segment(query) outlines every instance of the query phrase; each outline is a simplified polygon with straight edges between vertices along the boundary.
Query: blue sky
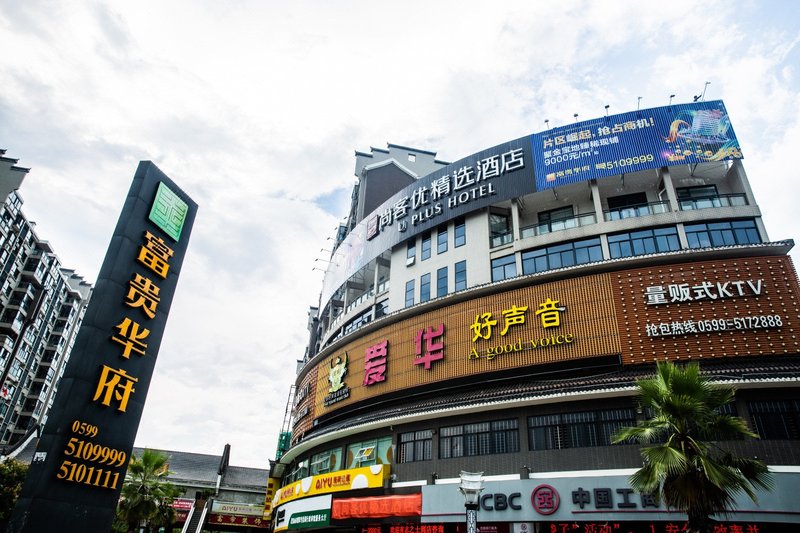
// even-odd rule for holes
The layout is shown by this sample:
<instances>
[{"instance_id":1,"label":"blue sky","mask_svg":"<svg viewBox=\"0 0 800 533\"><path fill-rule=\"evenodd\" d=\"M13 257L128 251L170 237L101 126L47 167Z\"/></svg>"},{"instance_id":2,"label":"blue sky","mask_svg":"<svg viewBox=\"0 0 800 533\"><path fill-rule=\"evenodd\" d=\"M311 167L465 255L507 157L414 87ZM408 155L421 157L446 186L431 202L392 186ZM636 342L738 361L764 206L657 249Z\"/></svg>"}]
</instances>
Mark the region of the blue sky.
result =
<instances>
[{"instance_id":1,"label":"blue sky","mask_svg":"<svg viewBox=\"0 0 800 533\"><path fill-rule=\"evenodd\" d=\"M722 1L653 3L636 1L478 2L473 0L430 2L305 1L123 0L111 3L94 0L0 0L0 49L5 50L0 72L0 147L32 169L21 190L26 216L36 221L39 236L50 241L64 264L94 281L138 160L152 160L199 203L199 212L136 445L216 454L231 442L233 464L264 467L273 456L297 359L303 356L307 307L317 304L321 279L313 264L345 213L354 179L354 152L392 143L435 151L440 159L453 161L496 144L553 126L603 115L607 104L612 114L648 107L691 101L709 81L706 99L724 99L745 156L744 163L773 241L800 236L795 206L800 190L792 160L800 145L799 2Z\"/></svg>"}]
</instances>

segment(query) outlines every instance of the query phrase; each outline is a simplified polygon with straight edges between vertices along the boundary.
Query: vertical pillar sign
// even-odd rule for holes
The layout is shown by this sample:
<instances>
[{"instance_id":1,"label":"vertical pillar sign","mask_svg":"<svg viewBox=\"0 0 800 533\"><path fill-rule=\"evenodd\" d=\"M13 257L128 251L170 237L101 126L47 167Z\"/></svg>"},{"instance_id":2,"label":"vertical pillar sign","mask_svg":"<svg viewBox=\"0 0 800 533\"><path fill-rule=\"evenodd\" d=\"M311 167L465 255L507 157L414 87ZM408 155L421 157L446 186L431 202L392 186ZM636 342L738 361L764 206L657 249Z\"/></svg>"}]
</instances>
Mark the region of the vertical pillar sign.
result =
<instances>
[{"instance_id":1,"label":"vertical pillar sign","mask_svg":"<svg viewBox=\"0 0 800 533\"><path fill-rule=\"evenodd\" d=\"M7 531L18 532L107 533L111 526L139 424L170 307L180 273L197 208L196 204L150 161L144 161L139 164L102 266L81 327Z\"/></svg>"}]
</instances>

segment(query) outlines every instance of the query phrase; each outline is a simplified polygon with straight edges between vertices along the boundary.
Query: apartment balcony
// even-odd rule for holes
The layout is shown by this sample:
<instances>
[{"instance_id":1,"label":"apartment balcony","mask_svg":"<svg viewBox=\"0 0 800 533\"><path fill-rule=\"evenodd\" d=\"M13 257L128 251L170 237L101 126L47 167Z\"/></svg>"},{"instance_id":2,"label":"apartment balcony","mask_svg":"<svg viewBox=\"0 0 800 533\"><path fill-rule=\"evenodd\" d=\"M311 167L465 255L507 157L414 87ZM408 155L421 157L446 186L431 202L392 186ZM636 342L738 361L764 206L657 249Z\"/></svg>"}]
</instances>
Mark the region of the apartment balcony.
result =
<instances>
[{"instance_id":1,"label":"apartment balcony","mask_svg":"<svg viewBox=\"0 0 800 533\"><path fill-rule=\"evenodd\" d=\"M660 202L654 202L640 205L608 210L604 211L604 217L605 221L615 221L630 218L649 216L657 214L666 213L670 211L668 202L664 201Z\"/></svg>"},{"instance_id":2,"label":"apartment balcony","mask_svg":"<svg viewBox=\"0 0 800 533\"><path fill-rule=\"evenodd\" d=\"M24 319L24 315L20 310L15 313L11 312L9 308L0 318L0 333L5 334L12 333L16 336L19 335L22 329Z\"/></svg>"},{"instance_id":3,"label":"apartment balcony","mask_svg":"<svg viewBox=\"0 0 800 533\"><path fill-rule=\"evenodd\" d=\"M21 279L41 285L43 284L45 274L47 270L47 266L43 260L44 257L41 251L34 251L26 262L21 271Z\"/></svg>"},{"instance_id":4,"label":"apartment balcony","mask_svg":"<svg viewBox=\"0 0 800 533\"><path fill-rule=\"evenodd\" d=\"M701 209L727 207L739 207L748 205L747 199L745 194L728 194L726 195L719 195L703 197L684 199L679 200L680 211L685 211Z\"/></svg>"},{"instance_id":5,"label":"apartment balcony","mask_svg":"<svg viewBox=\"0 0 800 533\"><path fill-rule=\"evenodd\" d=\"M491 235L490 240L490 247L494 248L508 244L512 243L514 239L513 232L509 230L505 232Z\"/></svg>"},{"instance_id":6,"label":"apartment balcony","mask_svg":"<svg viewBox=\"0 0 800 533\"><path fill-rule=\"evenodd\" d=\"M557 219L528 226L521 228L521 239L538 236L579 227L596 224L597 221L595 213L587 213L565 218Z\"/></svg>"}]
</instances>

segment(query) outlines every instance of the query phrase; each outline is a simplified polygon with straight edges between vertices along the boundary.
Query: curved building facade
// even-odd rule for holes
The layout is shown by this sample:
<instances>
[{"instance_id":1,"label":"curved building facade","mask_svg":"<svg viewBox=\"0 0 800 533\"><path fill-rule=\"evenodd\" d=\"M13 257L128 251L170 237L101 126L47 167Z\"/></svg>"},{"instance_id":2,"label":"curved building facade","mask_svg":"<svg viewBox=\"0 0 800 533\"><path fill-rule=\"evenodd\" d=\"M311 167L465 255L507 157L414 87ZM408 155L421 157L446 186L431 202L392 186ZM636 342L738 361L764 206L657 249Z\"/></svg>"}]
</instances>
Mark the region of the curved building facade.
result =
<instances>
[{"instance_id":1,"label":"curved building facade","mask_svg":"<svg viewBox=\"0 0 800 533\"><path fill-rule=\"evenodd\" d=\"M610 435L646 416L635 402L635 380L652 375L656 360L697 361L713 380L737 387L736 401L727 408L744 419L761 438L720 444L739 453L764 459L774 470L777 490L761 496L758 506L746 499L721 524L728 531L788 531L800 518L800 504L784 496L800 488L800 385L797 364L800 286L789 253L794 241L769 239L742 163L743 156L722 102L714 101L637 111L557 128L499 145L450 164L436 159L434 153L395 145L356 154L356 186L348 222L340 228L325 274L320 301L309 313L310 342L293 387L290 410L267 498L274 529L333 529L363 533L447 533L465 530L464 499L457 489L460 471L484 472L477 519L481 532L678 532L686 518L631 490L626 479L641 463L638 445L611 445Z\"/></svg>"}]
</instances>

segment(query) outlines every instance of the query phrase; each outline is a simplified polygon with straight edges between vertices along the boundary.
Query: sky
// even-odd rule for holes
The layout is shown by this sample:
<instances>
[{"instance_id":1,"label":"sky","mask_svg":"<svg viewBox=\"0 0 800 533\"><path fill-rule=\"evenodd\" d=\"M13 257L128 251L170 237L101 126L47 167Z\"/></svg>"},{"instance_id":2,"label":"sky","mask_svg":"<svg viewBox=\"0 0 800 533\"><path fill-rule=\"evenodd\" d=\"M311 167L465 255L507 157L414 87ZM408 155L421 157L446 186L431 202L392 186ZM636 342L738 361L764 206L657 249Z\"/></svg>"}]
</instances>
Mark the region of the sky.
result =
<instances>
[{"instance_id":1,"label":"sky","mask_svg":"<svg viewBox=\"0 0 800 533\"><path fill-rule=\"evenodd\" d=\"M216 455L231 443L231 465L265 468L274 456L298 359L305 353L308 308L318 304L322 272L314 269L347 211L354 179L355 152L392 143L437 152L437 159L454 161L503 142L551 127L604 115L657 106L690 102L698 94L725 102L744 155L744 164L771 240L800 239L798 170L789 166L800 145L800 1L547 1L497 2L459 1L153 0L0 0L0 147L30 171L20 190L25 215L36 222L37 236L51 243L62 263L94 283L139 160L151 160L200 205L135 445Z\"/></svg>"}]
</instances>

